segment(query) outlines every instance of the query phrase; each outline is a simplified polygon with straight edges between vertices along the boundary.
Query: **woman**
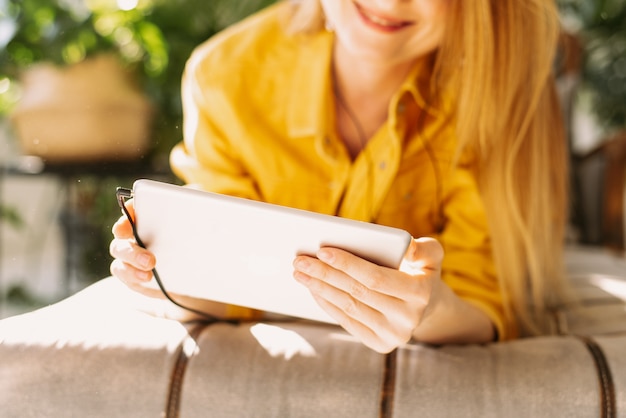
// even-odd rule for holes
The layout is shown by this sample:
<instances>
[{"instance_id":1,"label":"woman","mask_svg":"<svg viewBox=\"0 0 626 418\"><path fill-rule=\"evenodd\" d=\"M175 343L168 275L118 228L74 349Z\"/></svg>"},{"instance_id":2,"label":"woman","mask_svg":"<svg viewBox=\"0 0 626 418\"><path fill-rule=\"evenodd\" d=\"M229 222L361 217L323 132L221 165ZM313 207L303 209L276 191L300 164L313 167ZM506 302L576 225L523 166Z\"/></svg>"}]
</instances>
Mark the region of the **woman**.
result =
<instances>
[{"instance_id":1,"label":"woman","mask_svg":"<svg viewBox=\"0 0 626 418\"><path fill-rule=\"evenodd\" d=\"M388 352L411 339L433 343L472 343L513 338L523 332L542 332L548 308L562 297L560 251L566 214L566 160L558 108L551 79L551 66L559 27L556 6L549 0L472 1L446 0L306 0L277 4L232 27L200 46L189 60L183 81L184 140L171 154L171 166L182 179L203 189L403 228L415 237L400 271L382 268L338 249L322 248L316 257L297 257L294 261L294 279L306 286L319 304L349 332L375 351ZM121 218L114 228L112 273L131 287L143 291L155 261L153 255L135 245L127 220Z\"/></svg>"}]
</instances>

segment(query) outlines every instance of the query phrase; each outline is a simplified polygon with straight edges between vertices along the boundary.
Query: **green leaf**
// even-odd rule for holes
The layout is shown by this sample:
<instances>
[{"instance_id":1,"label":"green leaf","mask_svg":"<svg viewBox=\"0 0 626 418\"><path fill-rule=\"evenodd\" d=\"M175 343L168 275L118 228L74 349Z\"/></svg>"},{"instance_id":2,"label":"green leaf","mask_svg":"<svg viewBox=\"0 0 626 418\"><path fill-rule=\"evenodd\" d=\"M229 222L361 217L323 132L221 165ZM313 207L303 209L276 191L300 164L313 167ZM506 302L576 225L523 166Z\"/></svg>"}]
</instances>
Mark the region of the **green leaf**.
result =
<instances>
[{"instance_id":1,"label":"green leaf","mask_svg":"<svg viewBox=\"0 0 626 418\"><path fill-rule=\"evenodd\" d=\"M19 228L23 227L23 221L19 214L15 209L2 205L0 205L0 221L5 221L14 227Z\"/></svg>"}]
</instances>

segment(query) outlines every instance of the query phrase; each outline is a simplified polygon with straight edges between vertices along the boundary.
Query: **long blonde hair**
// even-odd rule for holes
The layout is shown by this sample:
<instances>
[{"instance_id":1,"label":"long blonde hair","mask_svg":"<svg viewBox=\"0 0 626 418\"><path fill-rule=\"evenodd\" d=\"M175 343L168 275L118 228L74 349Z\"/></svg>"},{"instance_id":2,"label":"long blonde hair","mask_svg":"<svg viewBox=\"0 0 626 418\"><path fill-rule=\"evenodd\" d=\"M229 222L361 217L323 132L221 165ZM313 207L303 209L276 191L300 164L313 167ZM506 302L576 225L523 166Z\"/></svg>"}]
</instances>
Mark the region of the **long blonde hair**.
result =
<instances>
[{"instance_id":1,"label":"long blonde hair","mask_svg":"<svg viewBox=\"0 0 626 418\"><path fill-rule=\"evenodd\" d=\"M475 152L480 158L478 178L492 234L493 251L508 314L516 318L525 331L533 333L545 332L550 308L566 298L562 267L562 251L568 207L567 178L567 156L563 125L553 81L552 69L560 27L557 7L552 0L474 0L450 2L450 28L463 28L457 33L450 31L439 53L438 74L442 83L457 92L457 129L459 146Z\"/></svg>"},{"instance_id":2,"label":"long blonde hair","mask_svg":"<svg viewBox=\"0 0 626 418\"><path fill-rule=\"evenodd\" d=\"M508 317L517 321L525 332L540 333L548 331L548 316L551 308L566 298L562 267L562 251L568 207L567 184L567 152L561 115L552 77L552 69L560 26L557 7L552 0L449 0L450 20L444 41L438 51L436 69L433 75L433 87L436 92L453 91L456 97L455 114L459 151L468 151L478 157L477 175L491 231L494 256ZM291 29L300 32L316 31L323 26L323 17L318 0L300 0L293 16Z\"/></svg>"}]
</instances>

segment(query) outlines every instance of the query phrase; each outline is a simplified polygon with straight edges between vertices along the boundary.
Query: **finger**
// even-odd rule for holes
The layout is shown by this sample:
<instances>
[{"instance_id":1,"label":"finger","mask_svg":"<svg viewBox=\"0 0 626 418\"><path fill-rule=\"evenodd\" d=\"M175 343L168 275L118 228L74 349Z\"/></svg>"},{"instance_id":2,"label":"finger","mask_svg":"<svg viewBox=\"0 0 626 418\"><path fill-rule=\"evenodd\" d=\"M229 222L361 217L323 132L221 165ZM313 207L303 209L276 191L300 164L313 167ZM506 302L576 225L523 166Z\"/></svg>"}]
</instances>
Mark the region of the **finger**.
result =
<instances>
[{"instance_id":1,"label":"finger","mask_svg":"<svg viewBox=\"0 0 626 418\"><path fill-rule=\"evenodd\" d=\"M405 271L380 266L362 259L348 252L334 248L326 247L318 251L318 257L329 266L345 273L345 276L331 275L327 273L312 272L320 277L326 273L326 280L333 279L330 284L342 290L378 311L383 313L395 327L410 327L423 306L428 302L431 292L432 280L424 280L438 272L425 272L421 269L409 274ZM371 319L364 316L358 319L370 323ZM340 303L331 298L327 297L333 303ZM360 289L357 283L361 284L364 289ZM352 281L344 281L346 276ZM412 312L408 317L407 311Z\"/></svg>"},{"instance_id":2,"label":"finger","mask_svg":"<svg viewBox=\"0 0 626 418\"><path fill-rule=\"evenodd\" d=\"M155 287L150 279L152 276L151 272L147 272L138 270L132 266L125 263L118 259L116 259L111 264L110 268L111 274L125 284L131 290L152 298L165 298L161 290ZM147 279L143 275L146 274L151 277Z\"/></svg>"},{"instance_id":3,"label":"finger","mask_svg":"<svg viewBox=\"0 0 626 418\"><path fill-rule=\"evenodd\" d=\"M319 250L317 254L318 259L335 269L343 272L360 283L366 288L376 293L386 295L393 298L403 300L406 294L412 292L416 291L415 284L410 282L406 276L397 274L398 270L380 266L340 249L329 247L324 247ZM334 284L351 293L358 293L358 287L353 283L347 283L348 288L338 283Z\"/></svg>"},{"instance_id":4,"label":"finger","mask_svg":"<svg viewBox=\"0 0 626 418\"><path fill-rule=\"evenodd\" d=\"M294 278L299 282L306 286L309 291L315 296L330 302L351 317L360 318L367 316L373 316L376 314L371 307L363 303L360 299L368 299L361 293L371 292L359 284L358 297L353 295L342 289L333 285L333 283L338 283L340 280L336 278L330 278L327 273L321 273L325 270L331 270L327 265L325 268L303 268L301 263L297 263L297 269L294 273ZM333 274L340 276L345 276L342 272L334 272ZM310 264L318 264L313 261Z\"/></svg>"},{"instance_id":5,"label":"finger","mask_svg":"<svg viewBox=\"0 0 626 418\"><path fill-rule=\"evenodd\" d=\"M360 280L356 279L346 272L336 268L324 262L311 257L303 256L297 257L294 262L295 271L303 273L306 277L300 277L300 281L304 284L313 292L323 297L344 310L351 316L359 315L357 310L363 306L357 302L373 307L376 311L387 310L399 301L394 297L378 291L375 284L379 280L371 277L382 273L368 268L372 266L378 267L348 253L344 253L350 260L345 262L364 262L360 274L369 275L368 279ZM370 287L362 281L366 281L374 285ZM358 269L353 268L347 269L354 272Z\"/></svg>"},{"instance_id":6,"label":"finger","mask_svg":"<svg viewBox=\"0 0 626 418\"><path fill-rule=\"evenodd\" d=\"M112 232L115 237L120 238L129 238L133 237L133 232L132 227L128 218L122 210L122 215L115 223L112 228ZM135 219L135 215L134 206L132 199L125 202L125 206L133 219Z\"/></svg>"},{"instance_id":7,"label":"finger","mask_svg":"<svg viewBox=\"0 0 626 418\"><path fill-rule=\"evenodd\" d=\"M400 341L390 333L384 331L389 329L385 327L380 328L378 334L373 328L358 320L348 315L340 308L331 303L327 300L319 296L313 295L315 300L321 308L343 328L349 333L371 349L381 353L387 353L391 351L400 344L406 342L410 337L404 341ZM398 343L390 343L390 341L395 341Z\"/></svg>"},{"instance_id":8,"label":"finger","mask_svg":"<svg viewBox=\"0 0 626 418\"><path fill-rule=\"evenodd\" d=\"M112 228L112 233L115 238L126 238L126 239L134 237L132 227L127 217L123 215L115 222Z\"/></svg>"},{"instance_id":9,"label":"finger","mask_svg":"<svg viewBox=\"0 0 626 418\"><path fill-rule=\"evenodd\" d=\"M111 262L110 269L111 274L130 286L140 284L144 284L148 282L152 279L152 275L151 271L141 270L127 263L120 259L116 259Z\"/></svg>"},{"instance_id":10,"label":"finger","mask_svg":"<svg viewBox=\"0 0 626 418\"><path fill-rule=\"evenodd\" d=\"M116 238L111 241L109 249L111 256L116 259L120 259L122 262L142 271L150 271L156 266L156 259L153 253L141 247L131 240Z\"/></svg>"},{"instance_id":11,"label":"finger","mask_svg":"<svg viewBox=\"0 0 626 418\"><path fill-rule=\"evenodd\" d=\"M294 261L294 276L298 282L306 286L313 295L327 301L339 309L348 316L376 330L389 328L389 323L394 323L393 328L411 326L411 322L406 316L406 310L411 306L407 301L370 289L362 283L342 272L334 269L325 263L311 257L301 256ZM389 273L403 274L394 270ZM412 277L406 277L407 280L413 281ZM407 298L414 298L408 293Z\"/></svg>"},{"instance_id":12,"label":"finger","mask_svg":"<svg viewBox=\"0 0 626 418\"><path fill-rule=\"evenodd\" d=\"M400 299L368 289L358 281L322 262L311 257L301 256L294 261L295 272L294 277L308 288L318 304L341 326L369 346L378 351L385 352L409 340L419 315L416 310L420 305L412 304ZM394 269L386 269L387 273L404 277L406 283L413 284L418 280ZM410 294L406 294L407 299L416 299Z\"/></svg>"}]
</instances>

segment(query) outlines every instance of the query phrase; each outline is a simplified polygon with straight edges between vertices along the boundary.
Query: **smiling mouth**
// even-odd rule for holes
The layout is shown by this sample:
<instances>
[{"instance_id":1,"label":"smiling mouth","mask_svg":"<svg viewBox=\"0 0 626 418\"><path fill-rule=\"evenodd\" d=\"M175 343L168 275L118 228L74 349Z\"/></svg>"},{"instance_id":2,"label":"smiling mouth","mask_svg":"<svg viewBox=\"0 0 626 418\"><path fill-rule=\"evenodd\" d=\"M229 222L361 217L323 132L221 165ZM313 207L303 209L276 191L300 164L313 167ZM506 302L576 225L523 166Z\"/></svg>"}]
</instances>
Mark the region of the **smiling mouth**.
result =
<instances>
[{"instance_id":1,"label":"smiling mouth","mask_svg":"<svg viewBox=\"0 0 626 418\"><path fill-rule=\"evenodd\" d=\"M414 22L410 21L400 20L382 16L362 7L358 2L353 2L359 14L366 24L377 29L389 32L397 31L413 24Z\"/></svg>"}]
</instances>

